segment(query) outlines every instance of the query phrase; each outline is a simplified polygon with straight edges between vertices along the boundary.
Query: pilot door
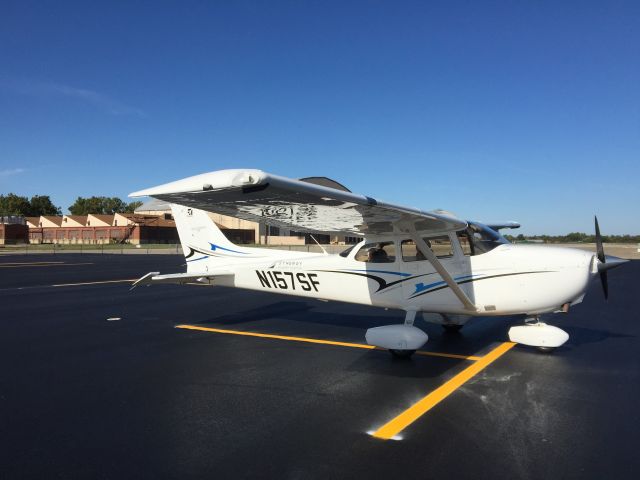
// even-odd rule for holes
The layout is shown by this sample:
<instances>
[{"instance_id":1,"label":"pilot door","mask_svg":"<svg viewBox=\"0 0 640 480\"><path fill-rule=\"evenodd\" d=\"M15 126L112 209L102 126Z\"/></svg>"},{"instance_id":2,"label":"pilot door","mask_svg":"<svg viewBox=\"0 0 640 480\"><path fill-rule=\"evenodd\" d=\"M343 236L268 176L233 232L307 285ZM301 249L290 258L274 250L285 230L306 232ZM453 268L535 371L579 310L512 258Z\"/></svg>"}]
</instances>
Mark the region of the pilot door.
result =
<instances>
[{"instance_id":1,"label":"pilot door","mask_svg":"<svg viewBox=\"0 0 640 480\"><path fill-rule=\"evenodd\" d=\"M400 242L398 255L401 259L403 273L408 274L407 278L403 283L403 295L406 300L415 299L417 303L428 302L427 298L431 292L436 291L445 284L433 266L418 249L413 240L405 239ZM457 265L455 261L455 251L449 234L423 237L426 242L439 260L451 275L455 276L457 270Z\"/></svg>"}]
</instances>

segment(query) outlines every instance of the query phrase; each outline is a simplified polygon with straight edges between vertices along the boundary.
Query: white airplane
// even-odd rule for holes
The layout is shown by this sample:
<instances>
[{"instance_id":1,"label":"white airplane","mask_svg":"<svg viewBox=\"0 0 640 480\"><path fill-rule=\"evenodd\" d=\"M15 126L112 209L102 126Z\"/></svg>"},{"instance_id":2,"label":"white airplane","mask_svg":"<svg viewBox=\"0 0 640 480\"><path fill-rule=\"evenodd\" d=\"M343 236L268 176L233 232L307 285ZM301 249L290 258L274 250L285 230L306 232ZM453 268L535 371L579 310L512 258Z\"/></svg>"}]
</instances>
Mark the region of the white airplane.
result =
<instances>
[{"instance_id":1,"label":"white airplane","mask_svg":"<svg viewBox=\"0 0 640 480\"><path fill-rule=\"evenodd\" d=\"M516 222L490 225L461 220L443 211L428 212L387 203L351 192L331 180L332 187L283 177L252 169L214 171L132 193L131 197L150 196L170 203L187 263L187 272L169 274L149 273L135 282L134 286L165 283L217 285L403 310L407 313L403 324L382 326L367 330L365 338L368 344L390 350L395 356L409 356L427 342L427 334L413 325L417 313L422 311L424 320L440 324L448 330L458 330L473 316L526 315L525 325L509 329L510 340L548 351L565 343L569 337L563 330L540 321L541 314L567 312L571 306L581 302L591 279L599 275L607 297L607 271L626 260L605 256L596 219L597 254L569 248L511 244L497 232L500 228L519 228ZM245 247L231 243L209 217L207 211L303 232L338 234L360 237L360 242L339 254L299 252Z\"/></svg>"}]
</instances>

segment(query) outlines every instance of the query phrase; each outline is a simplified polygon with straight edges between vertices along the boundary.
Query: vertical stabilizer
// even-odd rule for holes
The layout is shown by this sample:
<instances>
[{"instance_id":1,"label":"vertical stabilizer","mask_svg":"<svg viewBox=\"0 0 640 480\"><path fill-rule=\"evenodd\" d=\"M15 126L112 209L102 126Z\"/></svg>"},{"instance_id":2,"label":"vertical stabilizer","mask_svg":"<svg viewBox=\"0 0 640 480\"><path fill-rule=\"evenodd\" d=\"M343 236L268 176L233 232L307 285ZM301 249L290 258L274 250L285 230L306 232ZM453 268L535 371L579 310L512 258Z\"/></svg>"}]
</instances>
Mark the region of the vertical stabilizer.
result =
<instances>
[{"instance_id":1,"label":"vertical stabilizer","mask_svg":"<svg viewBox=\"0 0 640 480\"><path fill-rule=\"evenodd\" d=\"M237 246L228 240L219 228L205 211L175 204L171 204L171 208L173 214L185 257L192 260L199 259L202 255L209 256L216 256L215 253L220 253L243 254L243 249Z\"/></svg>"}]
</instances>

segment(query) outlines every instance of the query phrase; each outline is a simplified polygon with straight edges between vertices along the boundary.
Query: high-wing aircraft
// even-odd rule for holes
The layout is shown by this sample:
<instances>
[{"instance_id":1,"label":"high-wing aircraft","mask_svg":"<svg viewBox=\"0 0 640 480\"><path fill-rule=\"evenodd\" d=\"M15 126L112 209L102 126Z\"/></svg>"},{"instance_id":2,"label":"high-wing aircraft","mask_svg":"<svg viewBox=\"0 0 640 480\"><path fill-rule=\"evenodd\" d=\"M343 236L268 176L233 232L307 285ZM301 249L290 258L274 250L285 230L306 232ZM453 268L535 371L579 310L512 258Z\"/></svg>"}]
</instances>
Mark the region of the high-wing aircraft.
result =
<instances>
[{"instance_id":1,"label":"high-wing aircraft","mask_svg":"<svg viewBox=\"0 0 640 480\"><path fill-rule=\"evenodd\" d=\"M517 315L526 316L525 325L510 328L509 336L512 341L548 350L561 346L570 337L563 330L539 321L542 314L567 312L571 306L581 302L591 279L600 275L606 298L608 294L607 271L625 261L604 255L597 219L596 224L597 254L570 248L510 244L498 231L503 228L518 228L518 223L485 224L462 220L444 211L425 211L395 205L353 193L335 182L326 183L291 179L251 169L213 171L133 193L131 197L150 196L170 203L187 263L187 272L165 274L151 272L139 279L133 286L165 283L218 285L396 309L406 311L404 323L370 328L364 337L369 344L390 350L395 356L409 356L429 339L424 331L414 326L415 314L422 312L424 320L441 324L446 330L459 330L471 317ZM362 239L357 244L339 254L315 253L244 247L231 243L206 213L212 212L302 232L346 235Z\"/></svg>"}]
</instances>

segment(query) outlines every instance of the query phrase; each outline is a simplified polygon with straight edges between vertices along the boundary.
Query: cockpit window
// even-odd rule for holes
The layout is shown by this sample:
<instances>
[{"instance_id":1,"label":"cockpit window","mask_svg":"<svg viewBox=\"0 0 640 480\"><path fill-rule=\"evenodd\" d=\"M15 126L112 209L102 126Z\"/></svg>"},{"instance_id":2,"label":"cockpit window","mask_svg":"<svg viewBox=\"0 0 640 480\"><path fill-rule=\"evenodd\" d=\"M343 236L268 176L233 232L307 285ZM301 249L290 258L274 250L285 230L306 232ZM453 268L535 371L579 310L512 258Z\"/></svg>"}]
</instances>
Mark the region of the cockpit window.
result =
<instances>
[{"instance_id":1,"label":"cockpit window","mask_svg":"<svg viewBox=\"0 0 640 480\"><path fill-rule=\"evenodd\" d=\"M466 256L475 255L479 255L488 252L501 245L510 243L497 232L482 224L473 222L469 222L467 230L456 232L463 252Z\"/></svg>"},{"instance_id":2,"label":"cockpit window","mask_svg":"<svg viewBox=\"0 0 640 480\"><path fill-rule=\"evenodd\" d=\"M353 250L357 245L352 245L352 246L341 252L340 253L339 255L346 258L347 257L348 257Z\"/></svg>"},{"instance_id":3,"label":"cockpit window","mask_svg":"<svg viewBox=\"0 0 640 480\"><path fill-rule=\"evenodd\" d=\"M372 263L391 263L395 262L395 244L392 242L380 242L378 243L373 243L365 244L358 252L355 257L356 262L357 261Z\"/></svg>"},{"instance_id":4,"label":"cockpit window","mask_svg":"<svg viewBox=\"0 0 640 480\"><path fill-rule=\"evenodd\" d=\"M424 240L427 245L438 258L449 258L453 256L453 250L450 237L446 234L441 236L424 238ZM402 256L404 262L421 261L427 260L419 249L418 249L413 240L403 240L401 244Z\"/></svg>"},{"instance_id":5,"label":"cockpit window","mask_svg":"<svg viewBox=\"0 0 640 480\"><path fill-rule=\"evenodd\" d=\"M475 251L474 251L472 242L471 241L469 233L466 230L457 232L458 239L463 253L466 256L470 256L475 255Z\"/></svg>"}]
</instances>

